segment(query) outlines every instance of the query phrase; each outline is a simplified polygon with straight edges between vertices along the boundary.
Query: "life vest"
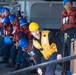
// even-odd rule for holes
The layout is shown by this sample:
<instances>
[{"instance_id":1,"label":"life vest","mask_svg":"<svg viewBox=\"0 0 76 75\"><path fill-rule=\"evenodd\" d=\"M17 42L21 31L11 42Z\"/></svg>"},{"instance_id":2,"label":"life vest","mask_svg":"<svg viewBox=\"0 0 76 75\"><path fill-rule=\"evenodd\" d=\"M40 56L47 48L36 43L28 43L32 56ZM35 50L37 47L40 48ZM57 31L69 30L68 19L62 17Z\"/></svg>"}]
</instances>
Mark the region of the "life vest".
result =
<instances>
[{"instance_id":1,"label":"life vest","mask_svg":"<svg viewBox=\"0 0 76 75\"><path fill-rule=\"evenodd\" d=\"M47 31L42 31L41 34L41 45L37 40L33 39L33 43L34 47L35 47L40 50L40 51L43 55L46 60L50 59L49 58L53 53L58 51L57 48L56 44L54 43L53 42L50 46L49 42L49 38L48 35L50 31L46 30Z\"/></svg>"},{"instance_id":2,"label":"life vest","mask_svg":"<svg viewBox=\"0 0 76 75\"><path fill-rule=\"evenodd\" d=\"M76 8L74 7L73 7L69 14L68 14L66 10L63 10L62 13L62 20L61 27L61 31L65 31L72 28L76 28Z\"/></svg>"}]
</instances>

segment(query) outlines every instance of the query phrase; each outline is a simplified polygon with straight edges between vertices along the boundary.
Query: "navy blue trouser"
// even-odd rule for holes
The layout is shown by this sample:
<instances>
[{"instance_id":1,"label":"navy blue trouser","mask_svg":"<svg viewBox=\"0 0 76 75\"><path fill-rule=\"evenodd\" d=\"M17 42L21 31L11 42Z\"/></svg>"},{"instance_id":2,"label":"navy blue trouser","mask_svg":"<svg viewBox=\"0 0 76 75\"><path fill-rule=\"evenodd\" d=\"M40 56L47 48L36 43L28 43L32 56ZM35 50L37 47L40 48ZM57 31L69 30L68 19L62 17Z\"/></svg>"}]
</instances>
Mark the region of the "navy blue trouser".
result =
<instances>
[{"instance_id":1,"label":"navy blue trouser","mask_svg":"<svg viewBox=\"0 0 76 75\"><path fill-rule=\"evenodd\" d=\"M21 59L23 52L21 48L21 47L17 50L19 50L17 54L16 61L17 64L21 64Z\"/></svg>"},{"instance_id":2,"label":"navy blue trouser","mask_svg":"<svg viewBox=\"0 0 76 75\"><path fill-rule=\"evenodd\" d=\"M4 34L3 29L3 27L0 27L1 34L3 35Z\"/></svg>"},{"instance_id":3,"label":"navy blue trouser","mask_svg":"<svg viewBox=\"0 0 76 75\"><path fill-rule=\"evenodd\" d=\"M15 45L13 45L11 49L10 56L10 60L14 63L15 63L17 54L19 50L18 51L19 47L17 50Z\"/></svg>"},{"instance_id":4,"label":"navy blue trouser","mask_svg":"<svg viewBox=\"0 0 76 75\"><path fill-rule=\"evenodd\" d=\"M54 75L55 73L56 68L57 64L52 64L45 67L42 67L43 75ZM42 63L54 60L58 59L57 58L57 53L53 53L55 54L51 54L53 55L51 56L50 57L47 61L43 56L41 60Z\"/></svg>"},{"instance_id":5,"label":"navy blue trouser","mask_svg":"<svg viewBox=\"0 0 76 75\"><path fill-rule=\"evenodd\" d=\"M3 52L3 59L7 61L8 60L10 56L10 52L11 50L12 44L5 44Z\"/></svg>"},{"instance_id":6,"label":"navy blue trouser","mask_svg":"<svg viewBox=\"0 0 76 75\"><path fill-rule=\"evenodd\" d=\"M4 44L5 46L4 39L4 38L1 34L0 36L0 52L3 52Z\"/></svg>"},{"instance_id":7,"label":"navy blue trouser","mask_svg":"<svg viewBox=\"0 0 76 75\"><path fill-rule=\"evenodd\" d=\"M30 57L27 53L27 52L22 51L21 47L20 50L18 52L16 60L16 64L21 64L25 67L27 67L29 62L29 57Z\"/></svg>"},{"instance_id":8,"label":"navy blue trouser","mask_svg":"<svg viewBox=\"0 0 76 75\"><path fill-rule=\"evenodd\" d=\"M30 60L30 56L26 53L28 52L24 52L22 55L21 60L21 64L25 66L23 67L25 67L29 66L27 65L31 63Z\"/></svg>"}]
</instances>

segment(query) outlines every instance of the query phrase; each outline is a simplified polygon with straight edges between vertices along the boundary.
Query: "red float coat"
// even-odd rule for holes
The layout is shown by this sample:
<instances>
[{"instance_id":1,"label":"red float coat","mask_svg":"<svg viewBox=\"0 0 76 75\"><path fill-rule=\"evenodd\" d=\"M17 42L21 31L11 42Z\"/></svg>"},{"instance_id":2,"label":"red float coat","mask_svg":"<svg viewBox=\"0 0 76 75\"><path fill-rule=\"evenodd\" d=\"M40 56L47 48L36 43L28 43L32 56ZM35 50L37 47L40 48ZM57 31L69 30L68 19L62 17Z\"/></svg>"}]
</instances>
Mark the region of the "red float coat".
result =
<instances>
[{"instance_id":1,"label":"red float coat","mask_svg":"<svg viewBox=\"0 0 76 75\"><path fill-rule=\"evenodd\" d=\"M13 30L12 24L10 24L6 27L5 28L5 35L11 35Z\"/></svg>"},{"instance_id":2,"label":"red float coat","mask_svg":"<svg viewBox=\"0 0 76 75\"><path fill-rule=\"evenodd\" d=\"M61 31L65 31L72 28L76 28L76 8L74 6L71 11L70 10L69 15L66 10L63 10L62 13L62 20L61 27Z\"/></svg>"},{"instance_id":3,"label":"red float coat","mask_svg":"<svg viewBox=\"0 0 76 75\"><path fill-rule=\"evenodd\" d=\"M20 32L20 28L19 21L18 19L15 25L14 24L15 30L14 35L15 41L19 41L18 34Z\"/></svg>"},{"instance_id":4,"label":"red float coat","mask_svg":"<svg viewBox=\"0 0 76 75\"><path fill-rule=\"evenodd\" d=\"M31 41L31 34L29 30L29 25L25 26L24 28L22 27L21 26L20 31L23 31L26 35L29 41L30 39Z\"/></svg>"},{"instance_id":5,"label":"red float coat","mask_svg":"<svg viewBox=\"0 0 76 75\"><path fill-rule=\"evenodd\" d=\"M3 25L3 18L1 14L0 15L0 27L4 26Z\"/></svg>"}]
</instances>

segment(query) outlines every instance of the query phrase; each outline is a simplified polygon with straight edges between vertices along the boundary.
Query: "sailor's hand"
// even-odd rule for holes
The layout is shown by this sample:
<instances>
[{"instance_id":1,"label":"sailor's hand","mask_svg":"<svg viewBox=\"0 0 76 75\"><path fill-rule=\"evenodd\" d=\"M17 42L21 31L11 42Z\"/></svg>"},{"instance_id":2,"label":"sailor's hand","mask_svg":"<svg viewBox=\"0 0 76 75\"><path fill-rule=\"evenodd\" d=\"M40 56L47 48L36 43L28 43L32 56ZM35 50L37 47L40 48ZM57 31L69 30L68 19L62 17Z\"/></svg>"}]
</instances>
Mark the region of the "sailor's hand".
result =
<instances>
[{"instance_id":1,"label":"sailor's hand","mask_svg":"<svg viewBox=\"0 0 76 75\"><path fill-rule=\"evenodd\" d=\"M22 47L22 51L25 51L24 47L23 49Z\"/></svg>"},{"instance_id":2,"label":"sailor's hand","mask_svg":"<svg viewBox=\"0 0 76 75\"><path fill-rule=\"evenodd\" d=\"M57 55L57 60L62 58L62 55L60 54Z\"/></svg>"},{"instance_id":3,"label":"sailor's hand","mask_svg":"<svg viewBox=\"0 0 76 75\"><path fill-rule=\"evenodd\" d=\"M35 58L32 56L31 55L30 60L33 60Z\"/></svg>"},{"instance_id":4,"label":"sailor's hand","mask_svg":"<svg viewBox=\"0 0 76 75\"><path fill-rule=\"evenodd\" d=\"M38 68L37 71L39 75L42 75L42 71L41 68Z\"/></svg>"},{"instance_id":5,"label":"sailor's hand","mask_svg":"<svg viewBox=\"0 0 76 75\"><path fill-rule=\"evenodd\" d=\"M16 48L17 50L19 46L20 46L18 42L15 43Z\"/></svg>"}]
</instances>

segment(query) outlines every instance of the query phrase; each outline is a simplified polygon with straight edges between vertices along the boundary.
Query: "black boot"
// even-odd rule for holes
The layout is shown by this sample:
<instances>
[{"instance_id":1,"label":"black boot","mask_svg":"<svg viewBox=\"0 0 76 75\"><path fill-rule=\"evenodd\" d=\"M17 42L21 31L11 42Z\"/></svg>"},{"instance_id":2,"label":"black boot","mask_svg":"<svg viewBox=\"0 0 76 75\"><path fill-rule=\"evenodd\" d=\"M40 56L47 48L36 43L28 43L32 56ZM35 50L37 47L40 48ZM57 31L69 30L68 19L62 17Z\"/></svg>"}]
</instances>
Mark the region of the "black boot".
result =
<instances>
[{"instance_id":1,"label":"black boot","mask_svg":"<svg viewBox=\"0 0 76 75\"><path fill-rule=\"evenodd\" d=\"M20 67L20 69L24 68L23 64L21 64Z\"/></svg>"},{"instance_id":2,"label":"black boot","mask_svg":"<svg viewBox=\"0 0 76 75\"><path fill-rule=\"evenodd\" d=\"M20 68L19 69L20 65L21 64L16 64L15 67L14 71L15 70L19 70Z\"/></svg>"},{"instance_id":3,"label":"black boot","mask_svg":"<svg viewBox=\"0 0 76 75\"><path fill-rule=\"evenodd\" d=\"M21 69L24 68L28 67L28 65L25 65L21 64L19 68Z\"/></svg>"},{"instance_id":4,"label":"black boot","mask_svg":"<svg viewBox=\"0 0 76 75\"><path fill-rule=\"evenodd\" d=\"M8 63L8 60L2 59L0 62L1 63Z\"/></svg>"},{"instance_id":5,"label":"black boot","mask_svg":"<svg viewBox=\"0 0 76 75\"><path fill-rule=\"evenodd\" d=\"M14 61L10 59L8 65L7 63L6 67L12 67L10 68L15 67L15 65Z\"/></svg>"},{"instance_id":6,"label":"black boot","mask_svg":"<svg viewBox=\"0 0 76 75\"><path fill-rule=\"evenodd\" d=\"M0 56L3 56L3 54L0 50Z\"/></svg>"}]
</instances>

